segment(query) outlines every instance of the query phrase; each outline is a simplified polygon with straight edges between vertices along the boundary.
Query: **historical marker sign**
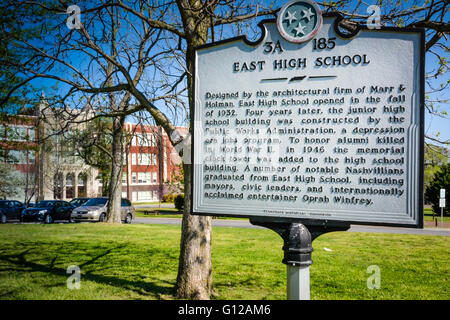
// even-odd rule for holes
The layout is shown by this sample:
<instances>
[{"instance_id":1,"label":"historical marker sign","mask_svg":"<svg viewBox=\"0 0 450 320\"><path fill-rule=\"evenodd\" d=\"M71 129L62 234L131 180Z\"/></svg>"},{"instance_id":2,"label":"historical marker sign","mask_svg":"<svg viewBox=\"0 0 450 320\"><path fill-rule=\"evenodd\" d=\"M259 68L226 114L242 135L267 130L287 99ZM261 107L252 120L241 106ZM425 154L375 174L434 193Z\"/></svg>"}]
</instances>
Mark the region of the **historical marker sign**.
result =
<instances>
[{"instance_id":1,"label":"historical marker sign","mask_svg":"<svg viewBox=\"0 0 450 320\"><path fill-rule=\"evenodd\" d=\"M277 20L266 20L261 24L262 36L255 44L242 37L200 47L196 51L194 133L192 158L193 170L192 209L193 214L278 218L294 218L300 221L312 220L341 221L356 223L422 227L423 203L423 124L424 34L421 30L385 28L378 30L361 29L354 35L343 34L337 26L338 16L323 16L317 6L310 1L293 1L283 7Z\"/></svg>"}]
</instances>

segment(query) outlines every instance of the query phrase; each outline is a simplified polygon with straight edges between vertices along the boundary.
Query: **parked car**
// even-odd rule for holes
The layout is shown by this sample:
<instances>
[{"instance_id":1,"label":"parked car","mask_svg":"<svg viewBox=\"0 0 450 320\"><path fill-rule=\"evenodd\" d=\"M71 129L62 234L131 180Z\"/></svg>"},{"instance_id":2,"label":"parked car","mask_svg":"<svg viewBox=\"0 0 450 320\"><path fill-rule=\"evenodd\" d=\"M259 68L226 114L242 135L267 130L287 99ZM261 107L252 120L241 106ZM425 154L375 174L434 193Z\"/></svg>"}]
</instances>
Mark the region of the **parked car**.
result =
<instances>
[{"instance_id":1,"label":"parked car","mask_svg":"<svg viewBox=\"0 0 450 320\"><path fill-rule=\"evenodd\" d=\"M78 207L83 205L91 198L75 198L68 203L70 203L76 207Z\"/></svg>"},{"instance_id":2,"label":"parked car","mask_svg":"<svg viewBox=\"0 0 450 320\"><path fill-rule=\"evenodd\" d=\"M85 203L84 205L77 208L72 211L72 220L77 221L98 221L102 222L106 220L106 215L108 200L108 198L104 197L99 197L97 198L92 198ZM122 198L121 205L121 218L124 223L130 223L135 217L135 209L127 198Z\"/></svg>"},{"instance_id":3,"label":"parked car","mask_svg":"<svg viewBox=\"0 0 450 320\"><path fill-rule=\"evenodd\" d=\"M75 207L67 201L57 200L45 200L37 202L33 207L31 207L23 210L21 216L20 221L40 221L46 223L52 223L56 220L67 220L71 221L71 215L72 211Z\"/></svg>"},{"instance_id":4,"label":"parked car","mask_svg":"<svg viewBox=\"0 0 450 320\"><path fill-rule=\"evenodd\" d=\"M0 223L6 223L8 219L9 220L14 219L20 219L21 212L26 208L24 204L22 202L13 200L0 200Z\"/></svg>"}]
</instances>

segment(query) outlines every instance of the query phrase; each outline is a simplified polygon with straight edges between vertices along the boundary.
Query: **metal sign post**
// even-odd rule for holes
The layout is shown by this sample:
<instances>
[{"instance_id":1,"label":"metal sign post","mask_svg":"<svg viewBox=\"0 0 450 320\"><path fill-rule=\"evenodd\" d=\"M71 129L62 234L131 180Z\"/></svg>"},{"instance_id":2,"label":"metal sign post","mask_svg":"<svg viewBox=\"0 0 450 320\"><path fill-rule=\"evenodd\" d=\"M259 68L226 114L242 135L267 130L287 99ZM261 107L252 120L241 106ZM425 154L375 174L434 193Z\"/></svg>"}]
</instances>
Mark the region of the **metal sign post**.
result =
<instances>
[{"instance_id":1,"label":"metal sign post","mask_svg":"<svg viewBox=\"0 0 450 320\"><path fill-rule=\"evenodd\" d=\"M330 225L322 222L314 221L308 221L307 225L287 219L281 219L275 222L272 222L263 218L251 218L250 221L253 225L258 225L273 230L281 236L284 242L283 248L284 256L282 262L287 265L287 300L310 300L310 267L312 263L311 255L313 250L312 245L313 240L324 233L336 231L345 231L349 229L350 225L345 223Z\"/></svg>"},{"instance_id":2,"label":"metal sign post","mask_svg":"<svg viewBox=\"0 0 450 320\"><path fill-rule=\"evenodd\" d=\"M444 209L446 204L445 197L445 189L440 189L440 200L439 204L441 209L441 227L443 227L443 209Z\"/></svg>"},{"instance_id":3,"label":"metal sign post","mask_svg":"<svg viewBox=\"0 0 450 320\"><path fill-rule=\"evenodd\" d=\"M310 300L310 277L309 266L295 266L287 265L287 300Z\"/></svg>"}]
</instances>

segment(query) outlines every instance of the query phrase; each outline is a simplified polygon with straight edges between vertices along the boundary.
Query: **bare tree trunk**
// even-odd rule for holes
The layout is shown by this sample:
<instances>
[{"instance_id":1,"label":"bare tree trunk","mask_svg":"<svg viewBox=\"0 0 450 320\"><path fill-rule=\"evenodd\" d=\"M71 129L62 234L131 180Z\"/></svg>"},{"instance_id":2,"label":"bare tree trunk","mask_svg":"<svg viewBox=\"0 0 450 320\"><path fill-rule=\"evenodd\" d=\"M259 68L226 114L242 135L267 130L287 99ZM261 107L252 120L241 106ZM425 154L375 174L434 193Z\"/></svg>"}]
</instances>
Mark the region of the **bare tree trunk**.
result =
<instances>
[{"instance_id":1,"label":"bare tree trunk","mask_svg":"<svg viewBox=\"0 0 450 320\"><path fill-rule=\"evenodd\" d=\"M103 174L101 175L102 179L102 196L104 197L108 197L110 187L109 180L109 179L105 179L102 177L107 176ZM109 174L109 178L110 178L111 174Z\"/></svg>"},{"instance_id":2,"label":"bare tree trunk","mask_svg":"<svg viewBox=\"0 0 450 320\"><path fill-rule=\"evenodd\" d=\"M211 253L211 217L205 216L194 216L190 214L192 185L191 165L184 163L184 208L180 246L180 255L176 289L178 297L186 299L199 299L203 300L210 299L210 295L213 289ZM204 20L199 14L199 9L203 5L201 1L193 0L190 2L179 1L185 9L182 13L183 22L187 36L187 43L186 62L188 70L188 79L187 83L189 100L189 109L194 111L194 67L195 57L193 48L198 45L205 44L207 40L208 30L208 20ZM191 112L190 134L193 135L193 121Z\"/></svg>"},{"instance_id":3,"label":"bare tree trunk","mask_svg":"<svg viewBox=\"0 0 450 320\"><path fill-rule=\"evenodd\" d=\"M185 188L184 193L185 198L181 240L180 245L180 255L176 289L178 297L189 299L198 299L205 300L209 299L213 288L212 273L211 250L211 217L201 216L195 216L190 214L191 195L191 182L192 178L190 169L190 165L184 165Z\"/></svg>"},{"instance_id":4,"label":"bare tree trunk","mask_svg":"<svg viewBox=\"0 0 450 320\"><path fill-rule=\"evenodd\" d=\"M123 129L124 117L118 117L113 119L113 131L112 154L112 166L109 190L109 198L107 210L107 222L112 223L121 223L121 206L122 184L123 160Z\"/></svg>"},{"instance_id":5,"label":"bare tree trunk","mask_svg":"<svg viewBox=\"0 0 450 320\"><path fill-rule=\"evenodd\" d=\"M24 204L28 205L28 200L29 184L29 175L28 171L26 171L25 176L25 185L24 200Z\"/></svg>"}]
</instances>

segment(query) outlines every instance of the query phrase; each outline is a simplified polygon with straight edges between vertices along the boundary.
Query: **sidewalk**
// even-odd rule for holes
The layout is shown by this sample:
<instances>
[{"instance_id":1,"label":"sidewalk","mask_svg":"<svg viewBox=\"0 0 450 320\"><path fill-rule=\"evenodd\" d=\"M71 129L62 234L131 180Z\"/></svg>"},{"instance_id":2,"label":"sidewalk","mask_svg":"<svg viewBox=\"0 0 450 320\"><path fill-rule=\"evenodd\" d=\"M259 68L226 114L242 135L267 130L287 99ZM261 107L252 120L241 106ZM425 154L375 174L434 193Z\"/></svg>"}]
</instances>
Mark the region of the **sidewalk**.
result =
<instances>
[{"instance_id":1,"label":"sidewalk","mask_svg":"<svg viewBox=\"0 0 450 320\"><path fill-rule=\"evenodd\" d=\"M444 222L442 226L441 224L441 220L439 217L437 221L437 227L434 221L424 221L424 227L429 228L449 228L450 230L450 222Z\"/></svg>"}]
</instances>

